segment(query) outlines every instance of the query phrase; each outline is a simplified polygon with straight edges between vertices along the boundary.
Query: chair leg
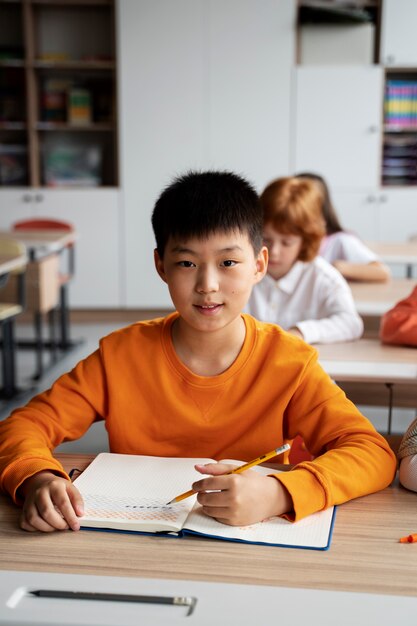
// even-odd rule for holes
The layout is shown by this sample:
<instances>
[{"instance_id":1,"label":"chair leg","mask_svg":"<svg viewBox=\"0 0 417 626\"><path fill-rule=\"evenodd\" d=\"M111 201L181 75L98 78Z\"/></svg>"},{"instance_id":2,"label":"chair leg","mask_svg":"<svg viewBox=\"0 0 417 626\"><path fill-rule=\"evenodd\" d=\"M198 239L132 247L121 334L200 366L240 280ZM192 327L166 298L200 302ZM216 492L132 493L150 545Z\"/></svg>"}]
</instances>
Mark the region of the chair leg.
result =
<instances>
[{"instance_id":1,"label":"chair leg","mask_svg":"<svg viewBox=\"0 0 417 626\"><path fill-rule=\"evenodd\" d=\"M43 374L43 350L42 327L42 314L38 311L34 313L34 323L35 339L36 361L36 367L35 374L33 378L37 380L41 378Z\"/></svg>"},{"instance_id":2,"label":"chair leg","mask_svg":"<svg viewBox=\"0 0 417 626\"><path fill-rule=\"evenodd\" d=\"M2 366L3 370L2 374L3 380L3 384L1 394L4 398L10 398L16 393L15 376L15 349L13 320L10 319L5 321L2 326L3 331L2 333L3 337L2 354Z\"/></svg>"}]
</instances>

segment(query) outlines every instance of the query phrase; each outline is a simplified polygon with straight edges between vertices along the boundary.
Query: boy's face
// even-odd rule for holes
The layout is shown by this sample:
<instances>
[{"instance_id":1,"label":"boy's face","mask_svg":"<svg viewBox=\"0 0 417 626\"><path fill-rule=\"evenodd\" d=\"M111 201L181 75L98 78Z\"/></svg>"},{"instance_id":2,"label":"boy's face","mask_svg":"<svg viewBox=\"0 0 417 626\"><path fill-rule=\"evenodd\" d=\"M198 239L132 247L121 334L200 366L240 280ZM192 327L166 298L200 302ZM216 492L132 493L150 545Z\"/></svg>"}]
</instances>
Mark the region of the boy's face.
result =
<instances>
[{"instance_id":1,"label":"boy's face","mask_svg":"<svg viewBox=\"0 0 417 626\"><path fill-rule=\"evenodd\" d=\"M266 271L268 253L265 247L256 256L247 234L238 232L226 233L219 232L210 235L205 239L193 238L186 240L169 238L162 260L155 249L155 265L160 276L167 283L174 306L184 321L195 330L206 331L213 331L221 329L239 317L249 298L253 286L262 279Z\"/></svg>"},{"instance_id":2,"label":"boy's face","mask_svg":"<svg viewBox=\"0 0 417 626\"><path fill-rule=\"evenodd\" d=\"M271 224L264 224L263 236L264 243L268 250L269 255L268 268L268 273L274 280L278 280L287 274L296 261L298 260L302 245L302 237L297 235L289 234L282 234L276 231Z\"/></svg>"}]
</instances>

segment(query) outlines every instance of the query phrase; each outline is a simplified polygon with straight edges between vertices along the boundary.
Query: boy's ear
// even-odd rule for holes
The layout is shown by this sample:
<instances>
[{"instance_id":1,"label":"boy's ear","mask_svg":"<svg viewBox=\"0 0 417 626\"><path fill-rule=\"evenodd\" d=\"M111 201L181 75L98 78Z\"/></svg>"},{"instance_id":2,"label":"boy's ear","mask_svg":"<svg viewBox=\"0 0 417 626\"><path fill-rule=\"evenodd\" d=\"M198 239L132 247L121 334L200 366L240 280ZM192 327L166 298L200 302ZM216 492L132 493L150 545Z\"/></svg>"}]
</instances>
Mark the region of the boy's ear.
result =
<instances>
[{"instance_id":1,"label":"boy's ear","mask_svg":"<svg viewBox=\"0 0 417 626\"><path fill-rule=\"evenodd\" d=\"M260 251L256 258L256 262L255 283L260 282L265 275L267 271L268 261L268 250L266 246L263 246Z\"/></svg>"},{"instance_id":2,"label":"boy's ear","mask_svg":"<svg viewBox=\"0 0 417 626\"><path fill-rule=\"evenodd\" d=\"M157 249L155 247L154 252L154 259L155 267L157 271L158 274L164 282L167 282L165 274L163 258L162 260L160 257Z\"/></svg>"}]
</instances>

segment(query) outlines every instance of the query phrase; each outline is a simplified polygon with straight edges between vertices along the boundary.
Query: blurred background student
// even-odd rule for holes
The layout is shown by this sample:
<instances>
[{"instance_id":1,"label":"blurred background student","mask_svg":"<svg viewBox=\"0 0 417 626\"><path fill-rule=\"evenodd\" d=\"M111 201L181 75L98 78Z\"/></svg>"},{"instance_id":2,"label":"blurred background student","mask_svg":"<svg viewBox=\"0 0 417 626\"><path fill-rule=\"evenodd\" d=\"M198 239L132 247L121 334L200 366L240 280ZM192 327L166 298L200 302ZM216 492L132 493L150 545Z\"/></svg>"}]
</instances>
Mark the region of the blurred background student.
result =
<instances>
[{"instance_id":1,"label":"blurred background student","mask_svg":"<svg viewBox=\"0 0 417 626\"><path fill-rule=\"evenodd\" d=\"M383 343L413 346L417 347L417 288L416 286L408 297L400 301L391 309L382 316L381 321L379 334L380 338ZM405 434L400 445L397 455L400 461L399 472L399 478L402 485L407 488L413 491L417 491L417 417L410 425Z\"/></svg>"},{"instance_id":2,"label":"blurred background student","mask_svg":"<svg viewBox=\"0 0 417 626\"><path fill-rule=\"evenodd\" d=\"M384 314L381 319L379 335L382 343L417 346L417 288L416 286L408 297L400 301L391 309Z\"/></svg>"},{"instance_id":3,"label":"blurred background student","mask_svg":"<svg viewBox=\"0 0 417 626\"><path fill-rule=\"evenodd\" d=\"M321 213L322 195L318 185L311 180L293 177L276 179L266 187L261 196L264 218L264 242L269 252L268 273L253 290L246 311L262 321L275 323L309 343L328 343L358 339L363 331L363 323L356 311L350 288L341 274L318 254L321 241L325 233L325 224Z\"/></svg>"},{"instance_id":4,"label":"blurred background student","mask_svg":"<svg viewBox=\"0 0 417 626\"><path fill-rule=\"evenodd\" d=\"M335 209L332 203L328 186L322 177L316 174L305 172L297 174L297 178L310 179L315 181L319 185L322 192L322 212L326 226L326 234L321 244L319 254L340 271L347 280L358 281L386 282L390 277L390 270L355 234L344 230L340 223Z\"/></svg>"},{"instance_id":5,"label":"blurred background student","mask_svg":"<svg viewBox=\"0 0 417 626\"><path fill-rule=\"evenodd\" d=\"M417 491L417 417L410 425L405 434L400 445L397 455L400 462L399 469L399 479L402 485L406 488L413 491Z\"/></svg>"}]
</instances>

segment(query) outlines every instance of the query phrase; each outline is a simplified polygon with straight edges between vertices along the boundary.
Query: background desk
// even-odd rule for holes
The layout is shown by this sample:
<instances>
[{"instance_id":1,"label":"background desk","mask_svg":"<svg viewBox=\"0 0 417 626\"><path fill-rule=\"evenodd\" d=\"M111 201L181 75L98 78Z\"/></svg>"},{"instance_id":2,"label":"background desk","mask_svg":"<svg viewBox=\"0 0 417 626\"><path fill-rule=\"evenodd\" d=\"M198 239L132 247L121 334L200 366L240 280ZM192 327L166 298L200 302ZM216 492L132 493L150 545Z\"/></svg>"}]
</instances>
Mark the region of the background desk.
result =
<instances>
[{"instance_id":1,"label":"background desk","mask_svg":"<svg viewBox=\"0 0 417 626\"><path fill-rule=\"evenodd\" d=\"M37 260L47 255L60 252L69 245L74 244L76 240L77 236L75 232L66 232L62 230L47 230L43 231L37 230L20 230L16 231L0 231L0 234L10 236L24 244L27 248L30 260Z\"/></svg>"},{"instance_id":2,"label":"background desk","mask_svg":"<svg viewBox=\"0 0 417 626\"><path fill-rule=\"evenodd\" d=\"M383 345L378 339L361 339L357 341L317 345L320 363L327 372L345 391L350 399L357 404L381 404L375 401L375 397L370 395L370 386L386 388L383 394L389 409L388 420L388 434L391 430L392 408L394 404L394 391L400 395L404 391L408 402L405 406L410 406L417 409L417 349L400 346ZM362 397L357 397L358 390Z\"/></svg>"},{"instance_id":3,"label":"background desk","mask_svg":"<svg viewBox=\"0 0 417 626\"><path fill-rule=\"evenodd\" d=\"M378 593L417 596L417 545L398 544L398 538L417 530L417 495L394 485L379 493L355 500L338 507L331 547L327 552L242 544L191 537L183 539L88 531L55 533L26 533L18 528L19 511L5 495L0 496L0 569L105 575L118 576L222 582ZM67 469L74 467L83 468L93 458L86 456L57 455Z\"/></svg>"},{"instance_id":4,"label":"background desk","mask_svg":"<svg viewBox=\"0 0 417 626\"><path fill-rule=\"evenodd\" d=\"M408 296L417 284L417 279L401 278L393 278L385 283L349 282L357 310L360 315L380 316L395 305L398 301Z\"/></svg>"},{"instance_id":5,"label":"background desk","mask_svg":"<svg viewBox=\"0 0 417 626\"><path fill-rule=\"evenodd\" d=\"M413 266L417 266L417 241L409 242L368 242L367 244L371 250L377 254L383 262L395 265L404 265L406 270L406 277L411 278L413 274Z\"/></svg>"}]
</instances>

